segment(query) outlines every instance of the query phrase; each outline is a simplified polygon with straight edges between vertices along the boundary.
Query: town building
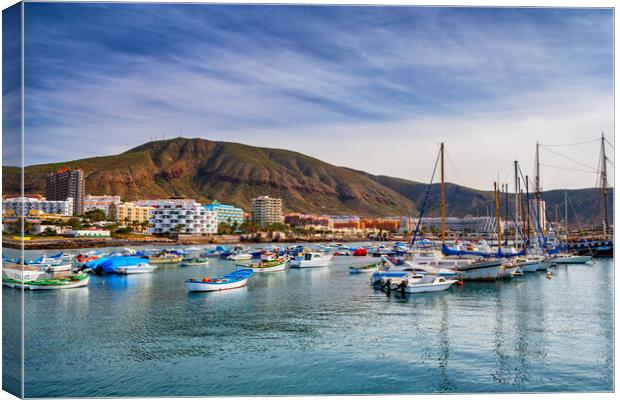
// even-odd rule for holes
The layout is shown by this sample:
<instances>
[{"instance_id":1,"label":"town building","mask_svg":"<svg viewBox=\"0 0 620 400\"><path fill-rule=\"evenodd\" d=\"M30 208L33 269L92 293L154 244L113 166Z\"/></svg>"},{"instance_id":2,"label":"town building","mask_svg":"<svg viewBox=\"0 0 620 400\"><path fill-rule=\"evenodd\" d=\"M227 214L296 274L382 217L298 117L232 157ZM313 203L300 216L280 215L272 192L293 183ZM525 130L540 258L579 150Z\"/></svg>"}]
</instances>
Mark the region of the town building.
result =
<instances>
[{"instance_id":1,"label":"town building","mask_svg":"<svg viewBox=\"0 0 620 400\"><path fill-rule=\"evenodd\" d=\"M141 224L149 221L150 216L150 212L154 207L146 205L141 205L131 202L123 202L125 203L114 204L110 205L110 216L117 222L119 226L124 226L131 225L134 223Z\"/></svg>"},{"instance_id":2,"label":"town building","mask_svg":"<svg viewBox=\"0 0 620 400\"><path fill-rule=\"evenodd\" d=\"M82 230L70 230L65 233L66 236L74 237L79 238L77 237L94 238L105 238L110 237L110 231L101 229L86 229Z\"/></svg>"},{"instance_id":3,"label":"town building","mask_svg":"<svg viewBox=\"0 0 620 400\"><path fill-rule=\"evenodd\" d=\"M357 216L333 216L333 215L329 217L332 219L333 230L360 230L360 218Z\"/></svg>"},{"instance_id":4,"label":"town building","mask_svg":"<svg viewBox=\"0 0 620 400\"><path fill-rule=\"evenodd\" d=\"M63 167L54 172L48 173L46 180L47 185L46 190L46 196L47 200L60 201L66 200L71 197L73 201L73 211L74 215L78 215L84 212L83 206L84 194L84 175L82 169L72 169L67 167Z\"/></svg>"},{"instance_id":5,"label":"town building","mask_svg":"<svg viewBox=\"0 0 620 400\"><path fill-rule=\"evenodd\" d=\"M331 218L327 216L323 215L312 215L295 213L291 213L284 216L284 223L288 225L292 228L303 229L330 230L333 228L333 224Z\"/></svg>"},{"instance_id":6,"label":"town building","mask_svg":"<svg viewBox=\"0 0 620 400\"><path fill-rule=\"evenodd\" d=\"M485 235L488 236L495 235L497 231L497 222L495 217L445 217L445 231L459 232L465 234ZM424 217L420 224L421 229L427 230L434 230L440 233L441 227L441 217ZM414 230L418 220L416 218L413 222L413 228ZM504 230L503 224L500 229Z\"/></svg>"},{"instance_id":7,"label":"town building","mask_svg":"<svg viewBox=\"0 0 620 400\"><path fill-rule=\"evenodd\" d=\"M49 200L41 196L29 196L27 197L23 197L7 198L3 200L3 215L14 215L27 216L33 214L35 212L65 216L70 216L74 214L74 200L70 197L64 200Z\"/></svg>"},{"instance_id":8,"label":"town building","mask_svg":"<svg viewBox=\"0 0 620 400\"><path fill-rule=\"evenodd\" d=\"M208 210L194 200L188 199L166 199L162 200L143 200L135 202L137 204L153 207L149 214L149 234L163 234L174 233L190 235L204 235L217 233L216 212Z\"/></svg>"},{"instance_id":9,"label":"town building","mask_svg":"<svg viewBox=\"0 0 620 400\"><path fill-rule=\"evenodd\" d=\"M222 204L214 200L211 204L204 206L209 211L215 212L217 224L224 223L231 225L235 223L240 226L244 221L245 213L243 209L236 207L232 205L228 205Z\"/></svg>"},{"instance_id":10,"label":"town building","mask_svg":"<svg viewBox=\"0 0 620 400\"><path fill-rule=\"evenodd\" d=\"M113 215L110 208L117 207L121 202L120 196L103 195L99 196L92 195L88 195L84 197L83 205L83 209L84 213L88 211L96 209L100 209L104 211L106 218L112 218Z\"/></svg>"},{"instance_id":11,"label":"town building","mask_svg":"<svg viewBox=\"0 0 620 400\"><path fill-rule=\"evenodd\" d=\"M284 219L282 212L282 199L278 198L274 198L267 196L261 196L251 199L251 212L253 221L261 225L267 225L275 223L282 223Z\"/></svg>"},{"instance_id":12,"label":"town building","mask_svg":"<svg viewBox=\"0 0 620 400\"><path fill-rule=\"evenodd\" d=\"M396 232L400 227L400 221L392 219L376 218L365 218L360 220L360 229L365 230L375 230L392 232Z\"/></svg>"}]
</instances>

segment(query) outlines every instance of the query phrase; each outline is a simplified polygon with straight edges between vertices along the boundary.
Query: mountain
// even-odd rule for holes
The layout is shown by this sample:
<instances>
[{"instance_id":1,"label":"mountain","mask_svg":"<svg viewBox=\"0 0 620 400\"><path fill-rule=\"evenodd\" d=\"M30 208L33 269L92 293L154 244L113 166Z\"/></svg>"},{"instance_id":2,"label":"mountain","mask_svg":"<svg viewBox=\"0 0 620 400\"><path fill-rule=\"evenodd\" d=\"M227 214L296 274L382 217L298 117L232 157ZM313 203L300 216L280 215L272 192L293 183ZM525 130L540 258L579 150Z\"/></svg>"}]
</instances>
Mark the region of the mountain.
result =
<instances>
[{"instance_id":1,"label":"mountain","mask_svg":"<svg viewBox=\"0 0 620 400\"><path fill-rule=\"evenodd\" d=\"M63 166L84 169L87 194L119 194L125 201L146 198L191 197L203 202L216 199L222 202L234 204L248 210L251 197L265 194L283 199L285 210L304 213L353 214L368 216L404 215L421 206L428 187L427 184L384 176L377 176L348 168L335 166L293 151L256 147L236 143L218 142L201 139L176 138L169 140L150 142L117 155L89 158L59 163L28 166L25 170L25 193L45 193L45 174ZM446 186L447 214L453 216L494 214L493 192L476 190L449 183ZM592 222L598 214L598 195L595 189L568 191L583 221ZM3 193L17 193L20 188L19 169L15 167L3 167ZM439 216L440 194L439 184L434 184L431 190L426 216ZM543 195L550 200L549 210L563 200L563 191L550 191Z\"/></svg>"}]
</instances>

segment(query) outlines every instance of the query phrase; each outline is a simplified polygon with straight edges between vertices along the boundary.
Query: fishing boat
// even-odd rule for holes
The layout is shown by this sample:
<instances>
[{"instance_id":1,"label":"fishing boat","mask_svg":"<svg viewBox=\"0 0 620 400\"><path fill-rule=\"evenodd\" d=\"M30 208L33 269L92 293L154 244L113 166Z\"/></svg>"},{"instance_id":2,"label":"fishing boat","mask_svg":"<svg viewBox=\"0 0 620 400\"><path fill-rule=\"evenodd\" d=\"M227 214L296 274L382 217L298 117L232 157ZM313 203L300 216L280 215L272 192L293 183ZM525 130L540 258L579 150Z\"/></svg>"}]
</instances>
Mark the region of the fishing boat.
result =
<instances>
[{"instance_id":1,"label":"fishing boat","mask_svg":"<svg viewBox=\"0 0 620 400\"><path fill-rule=\"evenodd\" d=\"M65 278L41 279L29 281L22 281L3 277L2 282L3 285L11 288L16 288L28 290L48 290L69 289L87 286L90 278L89 274L79 273Z\"/></svg>"},{"instance_id":2,"label":"fishing boat","mask_svg":"<svg viewBox=\"0 0 620 400\"><path fill-rule=\"evenodd\" d=\"M206 292L226 290L239 288L247 285L248 280L255 272L251 269L239 269L239 270L229 273L220 278L203 278L202 280L190 279L186 281L186 286L189 291Z\"/></svg>"},{"instance_id":3,"label":"fishing boat","mask_svg":"<svg viewBox=\"0 0 620 400\"><path fill-rule=\"evenodd\" d=\"M227 257L228 260L233 261L251 260L253 257L251 253L233 253Z\"/></svg>"},{"instance_id":4,"label":"fishing boat","mask_svg":"<svg viewBox=\"0 0 620 400\"><path fill-rule=\"evenodd\" d=\"M375 272L380 264L381 263L372 263L367 265L359 266L350 266L348 271L352 274L369 273Z\"/></svg>"},{"instance_id":5,"label":"fishing boat","mask_svg":"<svg viewBox=\"0 0 620 400\"><path fill-rule=\"evenodd\" d=\"M162 252L156 255L148 256L149 263L154 264L154 263L161 264L176 264L181 261L183 257L179 255L168 252Z\"/></svg>"},{"instance_id":6,"label":"fishing boat","mask_svg":"<svg viewBox=\"0 0 620 400\"><path fill-rule=\"evenodd\" d=\"M91 261L95 260L104 256L104 253L96 251L93 250L86 253L84 253L77 255L75 259L76 263L76 265L80 266L84 265L90 261Z\"/></svg>"},{"instance_id":7,"label":"fishing boat","mask_svg":"<svg viewBox=\"0 0 620 400\"><path fill-rule=\"evenodd\" d=\"M49 256L49 258L56 259L61 259L62 261L69 262L73 261L76 255L62 252L51 256Z\"/></svg>"},{"instance_id":8,"label":"fishing boat","mask_svg":"<svg viewBox=\"0 0 620 400\"><path fill-rule=\"evenodd\" d=\"M124 266L118 267L115 273L123 275L138 274L149 273L153 272L157 267L153 265L146 263L140 263L142 264Z\"/></svg>"},{"instance_id":9,"label":"fishing boat","mask_svg":"<svg viewBox=\"0 0 620 400\"><path fill-rule=\"evenodd\" d=\"M285 270L288 259L284 257L281 257L277 259L272 261L262 261L255 263L251 263L250 265L238 264L237 266L241 268L249 268L256 272L272 272L281 271Z\"/></svg>"},{"instance_id":10,"label":"fishing boat","mask_svg":"<svg viewBox=\"0 0 620 400\"><path fill-rule=\"evenodd\" d=\"M18 264L12 267L8 267L4 266L2 270L3 274L3 278L5 277L11 280L22 282L33 281L38 279L42 275L46 273L44 270L37 269L35 270L22 269Z\"/></svg>"},{"instance_id":11,"label":"fishing boat","mask_svg":"<svg viewBox=\"0 0 620 400\"><path fill-rule=\"evenodd\" d=\"M73 267L72 264L60 264L58 265L50 265L46 267L45 266L45 271L48 272L56 273L61 272L71 271Z\"/></svg>"},{"instance_id":12,"label":"fishing boat","mask_svg":"<svg viewBox=\"0 0 620 400\"><path fill-rule=\"evenodd\" d=\"M204 266L209 264L210 260L209 258L203 257L187 257L182 259L179 265L182 266Z\"/></svg>"},{"instance_id":13,"label":"fishing boat","mask_svg":"<svg viewBox=\"0 0 620 400\"><path fill-rule=\"evenodd\" d=\"M449 279L444 277L431 274L423 275L408 273L402 276L388 276L375 273L371 279L371 284L376 288L381 290L390 291L394 290L412 294L426 293L444 291L448 289L459 280L454 279Z\"/></svg>"},{"instance_id":14,"label":"fishing boat","mask_svg":"<svg viewBox=\"0 0 620 400\"><path fill-rule=\"evenodd\" d=\"M334 254L327 254L315 252L305 252L304 254L296 257L290 261L290 268L307 268L326 267L330 264Z\"/></svg>"}]
</instances>

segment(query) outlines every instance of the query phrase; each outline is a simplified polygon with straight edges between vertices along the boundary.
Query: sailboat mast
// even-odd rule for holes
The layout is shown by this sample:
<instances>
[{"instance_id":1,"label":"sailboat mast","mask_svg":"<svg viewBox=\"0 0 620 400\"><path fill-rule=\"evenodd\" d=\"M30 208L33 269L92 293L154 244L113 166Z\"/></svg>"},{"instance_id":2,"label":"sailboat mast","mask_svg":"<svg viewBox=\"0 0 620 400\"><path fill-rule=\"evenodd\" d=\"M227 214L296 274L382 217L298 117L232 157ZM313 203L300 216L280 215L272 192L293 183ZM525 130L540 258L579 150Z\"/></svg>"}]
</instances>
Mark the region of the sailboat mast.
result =
<instances>
[{"instance_id":1,"label":"sailboat mast","mask_svg":"<svg viewBox=\"0 0 620 400\"><path fill-rule=\"evenodd\" d=\"M496 211L497 231L497 235L498 251L501 250L501 216L500 203L499 192L497 182L494 182L494 191L495 195Z\"/></svg>"},{"instance_id":2,"label":"sailboat mast","mask_svg":"<svg viewBox=\"0 0 620 400\"><path fill-rule=\"evenodd\" d=\"M605 238L607 235L607 231L609 226L608 215L608 188L606 158L604 133L602 131L601 138L601 153L600 178L601 200L601 213L603 228L603 234Z\"/></svg>"},{"instance_id":3,"label":"sailboat mast","mask_svg":"<svg viewBox=\"0 0 620 400\"><path fill-rule=\"evenodd\" d=\"M519 190L518 167L518 162L516 159L514 162L514 167L515 189L515 213L514 217L515 223L515 248L518 248L518 241L519 231L518 227L519 215Z\"/></svg>"},{"instance_id":4,"label":"sailboat mast","mask_svg":"<svg viewBox=\"0 0 620 400\"><path fill-rule=\"evenodd\" d=\"M526 174L525 178L526 196L525 203L526 201L527 227L527 246L530 246L531 241L530 212L529 188L529 178Z\"/></svg>"},{"instance_id":5,"label":"sailboat mast","mask_svg":"<svg viewBox=\"0 0 620 400\"><path fill-rule=\"evenodd\" d=\"M445 244L445 192L444 169L444 143L442 142L440 146L440 152L441 174L441 227L442 241L442 245Z\"/></svg>"},{"instance_id":6,"label":"sailboat mast","mask_svg":"<svg viewBox=\"0 0 620 400\"><path fill-rule=\"evenodd\" d=\"M568 207L567 191L565 191L564 196L564 216L565 218L564 223L565 227L566 239L568 239L569 233L568 214Z\"/></svg>"},{"instance_id":7,"label":"sailboat mast","mask_svg":"<svg viewBox=\"0 0 620 400\"><path fill-rule=\"evenodd\" d=\"M540 170L539 149L539 144L540 143L536 142L535 166L535 196L538 201L540 198L541 187L540 182Z\"/></svg>"}]
</instances>

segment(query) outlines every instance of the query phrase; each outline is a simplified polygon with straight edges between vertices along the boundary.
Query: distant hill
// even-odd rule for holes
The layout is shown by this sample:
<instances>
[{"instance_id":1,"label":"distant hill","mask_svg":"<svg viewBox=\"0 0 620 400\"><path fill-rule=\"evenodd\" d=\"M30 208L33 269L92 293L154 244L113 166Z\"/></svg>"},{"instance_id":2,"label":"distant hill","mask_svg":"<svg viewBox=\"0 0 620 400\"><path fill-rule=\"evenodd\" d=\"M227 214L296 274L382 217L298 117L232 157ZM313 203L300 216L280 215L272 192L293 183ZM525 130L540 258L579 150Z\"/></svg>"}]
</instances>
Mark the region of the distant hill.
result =
<instances>
[{"instance_id":1,"label":"distant hill","mask_svg":"<svg viewBox=\"0 0 620 400\"><path fill-rule=\"evenodd\" d=\"M62 166L69 166L83 169L86 177L86 191L90 194L119 194L125 201L144 198L191 197L203 202L216 199L248 209L251 197L264 194L283 198L286 211L333 214L355 214L369 216L406 215L422 205L428 185L403 179L374 175L344 167L338 167L294 151L256 147L241 144L197 139L178 138L169 140L150 142L117 155L90 158L51 164L26 166L25 193L45 193L45 174ZM446 187L447 214L453 216L494 214L493 192L481 191L449 183ZM578 211L582 223L593 223L598 214L598 193L595 189L569 190L573 204ZM15 167L3 167L3 193L15 193L19 191L19 169ZM439 184L432 187L427 210L429 216L439 216L440 194ZM563 191L551 191L544 194L550 210L563 201Z\"/></svg>"}]
</instances>

